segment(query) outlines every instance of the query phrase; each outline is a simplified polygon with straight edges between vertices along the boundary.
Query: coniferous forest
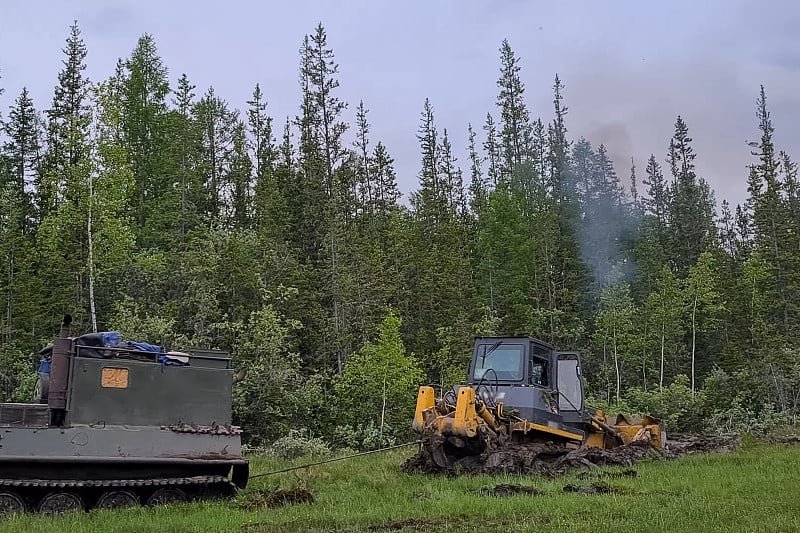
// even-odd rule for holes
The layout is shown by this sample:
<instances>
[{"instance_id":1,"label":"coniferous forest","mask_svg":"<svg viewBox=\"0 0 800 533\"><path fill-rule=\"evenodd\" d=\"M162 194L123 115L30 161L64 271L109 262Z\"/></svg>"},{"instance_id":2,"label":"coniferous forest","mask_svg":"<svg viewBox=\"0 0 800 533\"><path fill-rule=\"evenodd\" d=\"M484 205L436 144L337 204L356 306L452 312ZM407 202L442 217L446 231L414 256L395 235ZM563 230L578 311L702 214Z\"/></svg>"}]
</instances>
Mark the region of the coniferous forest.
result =
<instances>
[{"instance_id":1,"label":"coniferous forest","mask_svg":"<svg viewBox=\"0 0 800 533\"><path fill-rule=\"evenodd\" d=\"M87 50L77 23L68 32L52 101L34 103L27 92L0 95L0 387L4 401L29 401L35 378L34 353L53 338L65 312L74 316L73 332L120 330L124 337L180 349L193 346L229 350L248 376L234 387L236 416L253 444L268 444L289 434L338 446L370 448L406 437L419 384L451 385L465 379L474 335L525 334L580 353L592 403L663 416L671 429L736 429L736 423L794 424L800 408L800 190L797 163L775 143L766 88L754 85L751 155L745 203L735 206L717 200L707 181L697 173L690 124L676 115L673 132L646 161L615 169L605 146L570 134L569 81L554 76L551 87L524 87L519 57L506 40L499 44L498 59L496 101L481 124L449 124L468 132L468 147L453 147L447 129L436 122L436 102L420 101L418 184L401 199L391 148L372 135L368 102L343 102L335 53L321 24L300 41L296 116L270 117L269 92L255 83L249 101L229 103L211 87L197 87L162 61L153 36L143 35L107 80L89 80L86 73ZM553 107L537 118L526 105L526 90L551 91Z\"/></svg>"}]
</instances>

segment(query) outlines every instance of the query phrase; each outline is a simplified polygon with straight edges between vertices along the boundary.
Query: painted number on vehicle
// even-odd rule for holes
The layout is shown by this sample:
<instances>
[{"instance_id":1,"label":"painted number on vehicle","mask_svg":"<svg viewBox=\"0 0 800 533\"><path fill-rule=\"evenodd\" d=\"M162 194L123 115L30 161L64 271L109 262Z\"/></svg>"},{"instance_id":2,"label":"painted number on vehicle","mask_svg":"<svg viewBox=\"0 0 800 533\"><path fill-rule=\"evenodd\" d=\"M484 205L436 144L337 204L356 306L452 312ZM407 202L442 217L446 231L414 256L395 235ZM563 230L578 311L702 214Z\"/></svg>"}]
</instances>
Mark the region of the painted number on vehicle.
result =
<instances>
[{"instance_id":1,"label":"painted number on vehicle","mask_svg":"<svg viewBox=\"0 0 800 533\"><path fill-rule=\"evenodd\" d=\"M105 388L128 388L128 369L122 368L116 368L106 367L102 369L101 376L101 386Z\"/></svg>"}]
</instances>

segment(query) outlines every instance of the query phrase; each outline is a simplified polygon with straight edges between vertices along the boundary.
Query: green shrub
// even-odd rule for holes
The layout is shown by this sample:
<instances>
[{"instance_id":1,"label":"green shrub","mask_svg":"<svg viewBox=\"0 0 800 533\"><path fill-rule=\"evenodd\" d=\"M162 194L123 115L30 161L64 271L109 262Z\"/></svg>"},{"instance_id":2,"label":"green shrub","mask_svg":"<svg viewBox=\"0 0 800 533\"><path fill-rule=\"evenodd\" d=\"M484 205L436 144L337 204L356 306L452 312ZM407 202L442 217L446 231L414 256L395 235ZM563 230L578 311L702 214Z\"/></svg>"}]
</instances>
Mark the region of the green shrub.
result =
<instances>
[{"instance_id":1,"label":"green shrub","mask_svg":"<svg viewBox=\"0 0 800 533\"><path fill-rule=\"evenodd\" d=\"M698 391L693 394L689 386L689 379L684 375L679 375L672 384L662 389L646 392L638 388L630 388L625 395L625 399L630 407L637 414L648 414L662 420L667 430L681 432L702 430L705 425L705 399L703 391Z\"/></svg>"},{"instance_id":2,"label":"green shrub","mask_svg":"<svg viewBox=\"0 0 800 533\"><path fill-rule=\"evenodd\" d=\"M320 438L311 436L309 432L305 429L291 429L288 434L276 440L267 449L267 454L283 459L292 459L305 456L314 457L325 457L331 455L331 451L324 441Z\"/></svg>"},{"instance_id":3,"label":"green shrub","mask_svg":"<svg viewBox=\"0 0 800 533\"><path fill-rule=\"evenodd\" d=\"M394 445L398 442L394 434L401 432L385 426L383 433L375 424L371 419L365 424L361 424L356 426L346 425L338 426L334 429L331 441L336 449L350 449L358 451L366 451Z\"/></svg>"}]
</instances>

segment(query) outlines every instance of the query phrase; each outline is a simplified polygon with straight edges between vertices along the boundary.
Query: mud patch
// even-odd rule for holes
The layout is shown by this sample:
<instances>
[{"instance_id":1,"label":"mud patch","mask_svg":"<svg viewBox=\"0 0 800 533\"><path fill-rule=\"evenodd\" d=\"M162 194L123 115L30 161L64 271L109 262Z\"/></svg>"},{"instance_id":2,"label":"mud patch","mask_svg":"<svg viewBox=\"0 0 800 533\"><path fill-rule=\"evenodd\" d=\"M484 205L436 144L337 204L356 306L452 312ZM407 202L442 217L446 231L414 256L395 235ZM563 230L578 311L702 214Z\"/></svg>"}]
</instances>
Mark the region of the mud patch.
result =
<instances>
[{"instance_id":1,"label":"mud patch","mask_svg":"<svg viewBox=\"0 0 800 533\"><path fill-rule=\"evenodd\" d=\"M444 528L444 527L451 528L463 525L464 520L457 517L455 518L412 518L399 520L395 520L379 525L369 526L368 531L376 532L397 531L429 531Z\"/></svg>"},{"instance_id":2,"label":"mud patch","mask_svg":"<svg viewBox=\"0 0 800 533\"><path fill-rule=\"evenodd\" d=\"M736 449L741 445L741 441L739 437L735 435L725 435L721 436L709 435L678 435L667 441L667 447L670 453L675 456L688 455L698 453L723 453L732 451Z\"/></svg>"},{"instance_id":3,"label":"mud patch","mask_svg":"<svg viewBox=\"0 0 800 533\"><path fill-rule=\"evenodd\" d=\"M585 448L570 450L554 443L509 444L485 450L481 455L462 457L449 457L450 463L448 468L439 467L424 448L404 463L403 470L408 473L419 473L445 475L474 474L497 474L537 475L547 477L556 477L576 469L593 469L604 466L630 467L643 460L666 460L695 453L724 452L732 450L739 446L739 439L735 437L698 436L681 436L667 442L666 448L656 448L645 442L637 442L611 449ZM620 476L635 477L635 472L626 474Z\"/></svg>"},{"instance_id":4,"label":"mud patch","mask_svg":"<svg viewBox=\"0 0 800 533\"><path fill-rule=\"evenodd\" d=\"M314 496L310 491L300 488L292 488L290 489L283 489L269 490L265 489L246 492L241 497L237 499L237 506L248 511L252 511L267 508L272 508L301 503L314 503Z\"/></svg>"},{"instance_id":5,"label":"mud patch","mask_svg":"<svg viewBox=\"0 0 800 533\"><path fill-rule=\"evenodd\" d=\"M534 496L543 494L543 491L535 487L529 486L509 484L499 484L494 487L485 487L477 490L476 493L483 496L501 497L505 497L517 495L523 495Z\"/></svg>"},{"instance_id":6,"label":"mud patch","mask_svg":"<svg viewBox=\"0 0 800 533\"><path fill-rule=\"evenodd\" d=\"M602 482L597 482L587 485L577 485L569 484L564 487L563 491L568 493L591 494L616 494L620 493L619 489L616 489Z\"/></svg>"},{"instance_id":7,"label":"mud patch","mask_svg":"<svg viewBox=\"0 0 800 533\"><path fill-rule=\"evenodd\" d=\"M576 476L579 480L595 479L612 479L635 478L639 475L635 470L629 469L619 471L592 471L582 472Z\"/></svg>"}]
</instances>

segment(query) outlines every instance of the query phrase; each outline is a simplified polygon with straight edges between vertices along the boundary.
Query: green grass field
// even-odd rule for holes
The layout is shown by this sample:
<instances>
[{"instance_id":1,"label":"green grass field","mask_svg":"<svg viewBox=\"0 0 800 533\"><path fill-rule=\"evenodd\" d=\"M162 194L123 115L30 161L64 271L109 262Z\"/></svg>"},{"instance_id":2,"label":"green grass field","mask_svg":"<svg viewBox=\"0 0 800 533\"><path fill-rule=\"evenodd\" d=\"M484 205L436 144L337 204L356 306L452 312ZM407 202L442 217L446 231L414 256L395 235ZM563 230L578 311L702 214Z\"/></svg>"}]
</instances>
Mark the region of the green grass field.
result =
<instances>
[{"instance_id":1,"label":"green grass field","mask_svg":"<svg viewBox=\"0 0 800 533\"><path fill-rule=\"evenodd\" d=\"M609 477L602 479L614 492L607 494L564 493L566 483L587 485L603 474L595 471L586 479L580 479L577 473L558 479L508 476L494 477L485 476L449 478L405 475L400 469L401 462L412 452L400 451L352 459L277 476L255 479L237 501L177 505L153 509L142 508L76 514L50 519L33 515L13 517L0 522L0 532L112 533L117 532L231 532L254 533L308 531L322 532L449 531L499 532L536 531L636 532L641 531L700 532L781 532L800 531L800 446L753 445L728 454L694 456L668 462L656 461L636 465L636 477ZM254 490L304 487L314 494L315 502L252 510L242 508L241 502L254 500L247 494ZM501 484L535 486L544 494L501 497L481 495L481 489ZM255 474L287 465L255 457L250 470Z\"/></svg>"}]
</instances>

